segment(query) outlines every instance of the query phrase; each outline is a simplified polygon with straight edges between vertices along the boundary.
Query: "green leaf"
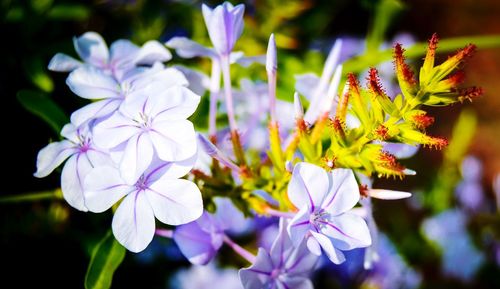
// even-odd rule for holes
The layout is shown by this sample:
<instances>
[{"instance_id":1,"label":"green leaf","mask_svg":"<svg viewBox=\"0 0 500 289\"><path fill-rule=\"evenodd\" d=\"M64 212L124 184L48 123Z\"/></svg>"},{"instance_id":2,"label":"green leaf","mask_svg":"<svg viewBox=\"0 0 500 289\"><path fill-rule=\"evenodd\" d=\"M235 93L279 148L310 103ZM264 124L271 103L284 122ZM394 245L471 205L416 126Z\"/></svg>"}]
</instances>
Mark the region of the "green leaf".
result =
<instances>
[{"instance_id":1,"label":"green leaf","mask_svg":"<svg viewBox=\"0 0 500 289\"><path fill-rule=\"evenodd\" d=\"M32 82L35 85L41 90L47 93L53 92L54 86L53 82L46 70L45 64L40 57L36 56L31 58L24 62L24 68L26 72L27 76Z\"/></svg>"},{"instance_id":2,"label":"green leaf","mask_svg":"<svg viewBox=\"0 0 500 289\"><path fill-rule=\"evenodd\" d=\"M126 251L124 247L116 241L111 231L108 231L104 238L99 242L93 250L89 266L85 278L85 289L107 289L111 287L113 274L122 262L125 256Z\"/></svg>"},{"instance_id":3,"label":"green leaf","mask_svg":"<svg viewBox=\"0 0 500 289\"><path fill-rule=\"evenodd\" d=\"M59 20L82 21L88 19L91 13L91 11L86 6L78 4L60 4L52 7L49 11L47 15L48 19Z\"/></svg>"},{"instance_id":4,"label":"green leaf","mask_svg":"<svg viewBox=\"0 0 500 289\"><path fill-rule=\"evenodd\" d=\"M30 90L20 90L17 94L17 98L24 108L39 117L47 123L58 135L61 130L63 126L69 121L68 118L61 108L46 94L41 92Z\"/></svg>"}]
</instances>

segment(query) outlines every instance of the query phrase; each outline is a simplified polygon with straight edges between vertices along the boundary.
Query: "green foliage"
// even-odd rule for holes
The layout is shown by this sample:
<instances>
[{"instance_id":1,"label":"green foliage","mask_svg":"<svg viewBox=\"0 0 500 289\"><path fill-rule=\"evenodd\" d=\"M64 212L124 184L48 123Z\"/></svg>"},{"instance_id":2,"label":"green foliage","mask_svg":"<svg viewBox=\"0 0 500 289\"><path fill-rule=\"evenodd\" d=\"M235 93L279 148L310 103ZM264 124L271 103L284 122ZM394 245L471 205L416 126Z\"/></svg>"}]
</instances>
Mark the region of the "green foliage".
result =
<instances>
[{"instance_id":1,"label":"green foliage","mask_svg":"<svg viewBox=\"0 0 500 289\"><path fill-rule=\"evenodd\" d=\"M108 231L104 237L95 247L93 251L88 269L85 278L85 289L107 289L111 287L113 275L116 270L122 262L125 256L126 251L124 247L116 241L111 231Z\"/></svg>"},{"instance_id":2,"label":"green foliage","mask_svg":"<svg viewBox=\"0 0 500 289\"><path fill-rule=\"evenodd\" d=\"M64 125L69 121L68 118L60 107L46 94L41 92L30 90L25 89L18 91L17 96L17 100L21 103L24 108L39 117L47 123L56 133L58 135Z\"/></svg>"}]
</instances>

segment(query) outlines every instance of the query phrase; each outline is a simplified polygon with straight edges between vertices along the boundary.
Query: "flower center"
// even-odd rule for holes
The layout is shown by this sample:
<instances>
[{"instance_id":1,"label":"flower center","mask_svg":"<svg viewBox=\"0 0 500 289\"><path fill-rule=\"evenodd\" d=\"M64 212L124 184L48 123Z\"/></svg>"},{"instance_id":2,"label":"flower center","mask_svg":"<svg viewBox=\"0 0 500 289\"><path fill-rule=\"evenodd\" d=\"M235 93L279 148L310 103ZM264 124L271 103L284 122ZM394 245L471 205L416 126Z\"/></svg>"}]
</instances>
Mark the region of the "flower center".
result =
<instances>
[{"instance_id":1,"label":"flower center","mask_svg":"<svg viewBox=\"0 0 500 289\"><path fill-rule=\"evenodd\" d=\"M310 216L309 219L310 224L317 228L324 226L324 219L327 217L328 213L323 210L313 212Z\"/></svg>"},{"instance_id":2,"label":"flower center","mask_svg":"<svg viewBox=\"0 0 500 289\"><path fill-rule=\"evenodd\" d=\"M152 126L152 119L148 116L145 114L141 112L139 115L140 117L138 121L137 121L144 130L150 130Z\"/></svg>"},{"instance_id":3,"label":"flower center","mask_svg":"<svg viewBox=\"0 0 500 289\"><path fill-rule=\"evenodd\" d=\"M270 278L273 279L277 279L281 273L281 270L278 268L276 268L272 270L270 274Z\"/></svg>"},{"instance_id":4,"label":"flower center","mask_svg":"<svg viewBox=\"0 0 500 289\"><path fill-rule=\"evenodd\" d=\"M144 175L141 175L141 176L136 183L135 186L138 191L143 191L147 189L148 187L146 181L146 177L145 179Z\"/></svg>"}]
</instances>

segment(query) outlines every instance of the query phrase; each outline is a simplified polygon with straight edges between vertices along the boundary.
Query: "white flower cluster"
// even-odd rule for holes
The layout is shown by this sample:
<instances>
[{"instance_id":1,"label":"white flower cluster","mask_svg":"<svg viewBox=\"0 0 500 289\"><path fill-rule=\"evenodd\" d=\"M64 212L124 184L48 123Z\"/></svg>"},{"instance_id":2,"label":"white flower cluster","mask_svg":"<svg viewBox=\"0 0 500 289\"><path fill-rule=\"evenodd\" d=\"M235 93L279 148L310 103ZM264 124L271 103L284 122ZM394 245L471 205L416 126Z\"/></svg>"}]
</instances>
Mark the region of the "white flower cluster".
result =
<instances>
[{"instance_id":1,"label":"white flower cluster","mask_svg":"<svg viewBox=\"0 0 500 289\"><path fill-rule=\"evenodd\" d=\"M65 161L61 177L61 185L64 198L72 206L81 211L103 212L119 202L112 223L113 232L117 240L129 250L135 252L142 251L151 241L155 233L155 218L166 224L177 225L190 222L200 217L203 210L201 193L194 183L181 178L189 172L196 161L197 141L193 124L187 119L198 107L200 97L187 88L189 82L179 70L165 67L162 63L172 58L170 52L159 42L149 41L140 48L127 40L119 40L113 43L109 49L101 36L94 32L88 32L74 39L75 49L83 63L64 54L55 54L48 67L53 71L70 72L66 82L70 89L79 96L94 101L73 113L69 124L64 127L61 133L65 140L51 143L38 153L36 177L45 177Z\"/></svg>"}]
</instances>

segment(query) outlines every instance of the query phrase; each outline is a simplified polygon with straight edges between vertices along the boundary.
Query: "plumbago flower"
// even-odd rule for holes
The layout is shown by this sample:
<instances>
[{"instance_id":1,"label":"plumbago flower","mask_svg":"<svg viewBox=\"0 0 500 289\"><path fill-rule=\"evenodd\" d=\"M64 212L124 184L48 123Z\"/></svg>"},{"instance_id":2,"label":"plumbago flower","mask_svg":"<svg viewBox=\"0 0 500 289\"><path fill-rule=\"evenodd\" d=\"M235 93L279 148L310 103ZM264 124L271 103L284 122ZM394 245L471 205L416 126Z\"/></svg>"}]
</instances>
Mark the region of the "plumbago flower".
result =
<instances>
[{"instance_id":1,"label":"plumbago flower","mask_svg":"<svg viewBox=\"0 0 500 289\"><path fill-rule=\"evenodd\" d=\"M165 162L158 159L153 160L151 164L137 179L133 184L128 183L120 174L119 170L112 166L103 166L92 169L85 179L84 192L87 206L90 211L98 213L108 209L123 198L114 215L112 223L113 236L125 247L132 252L139 252L145 249L154 237L155 231L155 218L168 225L178 225L187 223L199 218L203 211L203 205L200 191L194 183L180 178L189 172L196 160L192 158L183 162Z\"/></svg>"},{"instance_id":2,"label":"plumbago flower","mask_svg":"<svg viewBox=\"0 0 500 289\"><path fill-rule=\"evenodd\" d=\"M66 139L59 142L50 143L39 152L37 158L37 170L33 176L40 178L48 175L67 159L62 171L61 178L61 190L66 201L73 207L82 211L87 211L86 203L83 192L83 182L85 177L93 167L112 163L107 151L94 145L88 124L77 127L73 124L69 123L62 128L61 135Z\"/></svg>"},{"instance_id":3,"label":"plumbago flower","mask_svg":"<svg viewBox=\"0 0 500 289\"><path fill-rule=\"evenodd\" d=\"M278 288L282 288L313 289L312 283L308 278L309 273L313 270L319 257L309 253L304 241L294 247L286 231L287 223L284 219L280 219L279 229L279 233L274 242L269 253L260 247L254 263L249 267L239 271L240 279L245 289Z\"/></svg>"},{"instance_id":4,"label":"plumbago flower","mask_svg":"<svg viewBox=\"0 0 500 289\"><path fill-rule=\"evenodd\" d=\"M208 30L209 36L217 52L221 55L229 55L233 48L236 41L240 36L243 30L243 17L245 6L242 4L235 6L228 2L227 1L213 9L210 8L204 4L202 6L202 12Z\"/></svg>"},{"instance_id":5,"label":"plumbago flower","mask_svg":"<svg viewBox=\"0 0 500 289\"><path fill-rule=\"evenodd\" d=\"M365 221L357 215L349 212L356 204L360 198L359 188L352 171L347 169L335 169L329 173L317 166L307 163L297 163L294 168L288 188L288 196L293 205L300 209L288 226L288 232L292 241L297 246L305 237L309 251L317 255L321 255L321 248L333 263L340 264L346 260L341 250L350 250L355 248L366 247L371 244L370 232Z\"/></svg>"},{"instance_id":6,"label":"plumbago flower","mask_svg":"<svg viewBox=\"0 0 500 289\"><path fill-rule=\"evenodd\" d=\"M134 184L150 164L155 153L162 161L181 161L192 157L197 153L196 138L193 124L187 119L196 109L201 98L183 86L174 86L160 93L137 97L133 99L126 99L126 103L117 111L107 119L97 124L94 128L94 140L101 147L112 150L113 157L119 164L119 169L124 180L129 184Z\"/></svg>"},{"instance_id":7,"label":"plumbago flower","mask_svg":"<svg viewBox=\"0 0 500 289\"><path fill-rule=\"evenodd\" d=\"M228 198L217 198L214 200L217 207L216 213L212 214L205 211L201 217L195 221L184 225L178 226L174 232L173 237L174 240L185 257L192 263L198 265L204 265L208 263L214 258L224 241L225 231L232 229L240 229L245 226L245 220L243 215L232 203Z\"/></svg>"},{"instance_id":8,"label":"plumbago flower","mask_svg":"<svg viewBox=\"0 0 500 289\"><path fill-rule=\"evenodd\" d=\"M51 60L48 66L49 70L63 72L69 72L83 66L89 66L97 68L117 79L121 79L125 75L139 65L151 65L157 62L164 62L171 59L171 54L162 44L157 41L148 41L141 47L139 47L128 40L121 39L113 42L109 50L102 36L95 32L87 32L82 35L73 39L74 46L77 53L84 62L83 63L63 53L57 53Z\"/></svg>"},{"instance_id":9,"label":"plumbago flower","mask_svg":"<svg viewBox=\"0 0 500 289\"><path fill-rule=\"evenodd\" d=\"M189 84L183 74L179 70L172 68L165 68L161 63L157 63L151 68L136 68L130 71L126 77L119 81L115 78L102 70L91 66L85 66L77 69L70 73L66 81L67 84L71 90L80 97L92 100L98 100L83 107L72 113L71 118L72 122L78 125L91 119L107 117L117 110L123 103L126 98L135 98L145 94L157 94L169 88L177 85L186 86Z\"/></svg>"}]
</instances>

